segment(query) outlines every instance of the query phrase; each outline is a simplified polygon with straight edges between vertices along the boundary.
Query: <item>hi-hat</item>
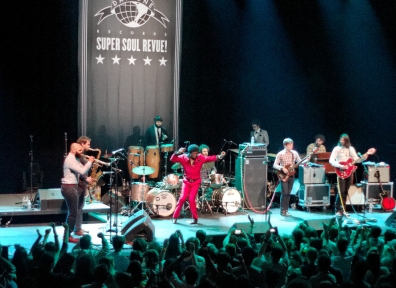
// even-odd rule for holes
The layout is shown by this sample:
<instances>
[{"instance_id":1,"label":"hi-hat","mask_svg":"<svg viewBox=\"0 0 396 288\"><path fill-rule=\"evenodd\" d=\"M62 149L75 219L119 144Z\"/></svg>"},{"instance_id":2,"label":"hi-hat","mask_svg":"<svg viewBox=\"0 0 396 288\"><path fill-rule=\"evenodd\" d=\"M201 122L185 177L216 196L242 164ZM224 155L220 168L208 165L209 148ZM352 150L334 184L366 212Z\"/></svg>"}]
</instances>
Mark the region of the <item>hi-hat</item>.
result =
<instances>
[{"instance_id":1,"label":"hi-hat","mask_svg":"<svg viewBox=\"0 0 396 288\"><path fill-rule=\"evenodd\" d=\"M174 170L180 169L181 168L181 164L179 163L175 163L174 166L173 164L171 168Z\"/></svg>"},{"instance_id":2,"label":"hi-hat","mask_svg":"<svg viewBox=\"0 0 396 288\"><path fill-rule=\"evenodd\" d=\"M149 175L154 173L155 171L155 169L149 166L138 166L140 167L136 167L132 169L132 172L138 175Z\"/></svg>"}]
</instances>

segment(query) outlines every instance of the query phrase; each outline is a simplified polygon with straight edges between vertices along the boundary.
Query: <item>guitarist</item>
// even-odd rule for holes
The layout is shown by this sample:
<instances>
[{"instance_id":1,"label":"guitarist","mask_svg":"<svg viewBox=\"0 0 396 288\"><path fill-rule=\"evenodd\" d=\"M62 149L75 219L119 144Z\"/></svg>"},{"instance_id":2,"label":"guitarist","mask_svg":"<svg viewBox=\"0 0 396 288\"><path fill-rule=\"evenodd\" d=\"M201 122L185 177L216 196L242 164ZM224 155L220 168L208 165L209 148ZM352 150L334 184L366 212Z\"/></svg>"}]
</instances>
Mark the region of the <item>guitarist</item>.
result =
<instances>
[{"instance_id":1,"label":"guitarist","mask_svg":"<svg viewBox=\"0 0 396 288\"><path fill-rule=\"evenodd\" d=\"M338 145L334 148L329 159L329 163L336 168L343 170L349 169L344 165L340 164L340 162L344 162L351 158L356 163L366 160L368 156L367 153L359 157L357 154L355 149L351 146L350 139L348 134L341 134ZM336 197L335 206L336 216L342 216L343 212L347 217L348 215L345 210L345 203L351 183L352 175L344 179L338 176L337 177L337 181L338 193Z\"/></svg>"},{"instance_id":2,"label":"guitarist","mask_svg":"<svg viewBox=\"0 0 396 288\"><path fill-rule=\"evenodd\" d=\"M277 155L274 163L273 168L281 171L286 174L290 172L284 167L287 165L293 165L301 160L299 155L293 148L294 143L292 139L286 137L283 141L284 150L280 151ZM290 195L293 187L294 181L294 175L292 175L286 182L280 181L281 185L281 196L280 200L281 204L281 213L280 211L281 216L287 217L292 216L288 213L288 209L290 200Z\"/></svg>"}]
</instances>

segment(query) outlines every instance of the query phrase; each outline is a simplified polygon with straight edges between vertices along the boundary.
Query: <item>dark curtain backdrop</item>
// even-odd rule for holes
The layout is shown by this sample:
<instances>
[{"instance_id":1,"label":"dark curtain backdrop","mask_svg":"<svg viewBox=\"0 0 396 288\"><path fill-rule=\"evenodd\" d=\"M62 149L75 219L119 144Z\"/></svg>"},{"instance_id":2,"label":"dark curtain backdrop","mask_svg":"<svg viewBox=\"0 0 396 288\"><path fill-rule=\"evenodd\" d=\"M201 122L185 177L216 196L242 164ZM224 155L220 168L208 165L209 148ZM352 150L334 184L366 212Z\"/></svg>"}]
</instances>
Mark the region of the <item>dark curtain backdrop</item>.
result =
<instances>
[{"instance_id":1,"label":"dark curtain backdrop","mask_svg":"<svg viewBox=\"0 0 396 288\"><path fill-rule=\"evenodd\" d=\"M289 1L285 0L269 1L207 1L192 4L184 3L182 53L181 85L180 138L196 143L206 142L217 154L224 138L237 142L249 141L250 123L253 118L261 119L263 129L268 131L270 140L269 151L275 153L282 149L282 140L288 136L295 140L295 149L304 154L306 146L314 141L314 134L323 133L326 137L326 146L329 151L337 144L338 138L342 133L348 133L354 146L363 153L372 146L378 149L377 155L369 159L376 162L384 161L396 167L395 155L396 141L392 128L394 121L396 81L395 49L396 33L396 1ZM394 179L396 169L390 168Z\"/></svg>"},{"instance_id":2,"label":"dark curtain backdrop","mask_svg":"<svg viewBox=\"0 0 396 288\"><path fill-rule=\"evenodd\" d=\"M260 118L270 138L269 152L276 152L282 148L282 139L292 136L299 152L303 152L316 133L325 133L328 150L335 146L341 133L349 133L354 146L361 152L374 145L378 150L377 157L372 157L374 161L384 161L391 164L392 179L394 179L396 163L394 154L396 142L394 131L396 46L396 0L343 1L339 0L297 1L279 0L269 1L206 0L202 1L183 1L183 20L180 101L180 139L197 143L206 142L217 154L224 138L237 142L248 141L251 118ZM39 162L45 173L44 183L46 187L59 187L64 149L64 132L68 132L69 142L78 138L78 1L61 0L57 1L43 0L31 2L6 1L1 5L4 12L1 18L2 53L0 53L0 138L1 147L0 162L0 192L20 192L22 172L29 166L29 134L34 135L35 161Z\"/></svg>"}]
</instances>

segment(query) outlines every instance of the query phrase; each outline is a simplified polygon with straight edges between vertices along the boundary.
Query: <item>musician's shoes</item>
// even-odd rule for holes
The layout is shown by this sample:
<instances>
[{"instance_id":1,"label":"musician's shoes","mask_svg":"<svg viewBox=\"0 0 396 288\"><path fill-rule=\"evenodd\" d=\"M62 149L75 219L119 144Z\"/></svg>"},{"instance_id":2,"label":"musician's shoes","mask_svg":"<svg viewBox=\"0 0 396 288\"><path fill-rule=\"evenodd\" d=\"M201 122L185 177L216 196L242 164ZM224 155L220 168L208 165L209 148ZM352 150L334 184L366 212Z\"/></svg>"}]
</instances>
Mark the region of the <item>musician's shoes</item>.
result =
<instances>
[{"instance_id":1,"label":"musician's shoes","mask_svg":"<svg viewBox=\"0 0 396 288\"><path fill-rule=\"evenodd\" d=\"M68 240L69 243L79 243L79 238L77 238L70 236Z\"/></svg>"},{"instance_id":2,"label":"musician's shoes","mask_svg":"<svg viewBox=\"0 0 396 288\"><path fill-rule=\"evenodd\" d=\"M197 221L199 220L195 219L189 224L197 224L199 222Z\"/></svg>"},{"instance_id":3,"label":"musician's shoes","mask_svg":"<svg viewBox=\"0 0 396 288\"><path fill-rule=\"evenodd\" d=\"M177 224L177 218L173 218L172 222L173 224Z\"/></svg>"},{"instance_id":4,"label":"musician's shoes","mask_svg":"<svg viewBox=\"0 0 396 288\"><path fill-rule=\"evenodd\" d=\"M74 232L75 235L82 236L89 234L89 232L82 229L79 230Z\"/></svg>"},{"instance_id":5,"label":"musician's shoes","mask_svg":"<svg viewBox=\"0 0 396 288\"><path fill-rule=\"evenodd\" d=\"M291 214L287 212L289 211L283 211L282 213L281 211L281 216L288 217L292 216L291 215Z\"/></svg>"}]
</instances>

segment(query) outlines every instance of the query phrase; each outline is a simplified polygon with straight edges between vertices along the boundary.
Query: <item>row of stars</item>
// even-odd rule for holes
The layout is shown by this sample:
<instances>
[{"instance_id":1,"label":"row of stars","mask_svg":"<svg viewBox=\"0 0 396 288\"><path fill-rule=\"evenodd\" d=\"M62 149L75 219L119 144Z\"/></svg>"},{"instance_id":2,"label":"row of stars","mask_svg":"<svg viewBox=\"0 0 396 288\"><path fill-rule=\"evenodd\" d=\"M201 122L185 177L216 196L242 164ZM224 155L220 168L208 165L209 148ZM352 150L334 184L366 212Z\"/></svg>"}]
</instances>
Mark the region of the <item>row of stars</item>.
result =
<instances>
[{"instance_id":1,"label":"row of stars","mask_svg":"<svg viewBox=\"0 0 396 288\"><path fill-rule=\"evenodd\" d=\"M116 54L114 58L110 58L113 60L113 65L116 64L120 64L120 62L121 58L118 58L118 57ZM95 57L97 60L97 64L102 63L100 64L104 64L103 61L105 58L106 57L102 57L100 53L99 57ZM133 58L132 54L131 57L126 59L129 61L129 65L133 64L134 66L135 64L135 60L136 62L137 58ZM147 65L151 66L151 61L154 59L149 59L148 55L145 60L144 58L143 61L146 63L143 65ZM165 60L163 56L162 59L158 59L159 63L160 61L160 66L166 66L166 62L169 60Z\"/></svg>"}]
</instances>

